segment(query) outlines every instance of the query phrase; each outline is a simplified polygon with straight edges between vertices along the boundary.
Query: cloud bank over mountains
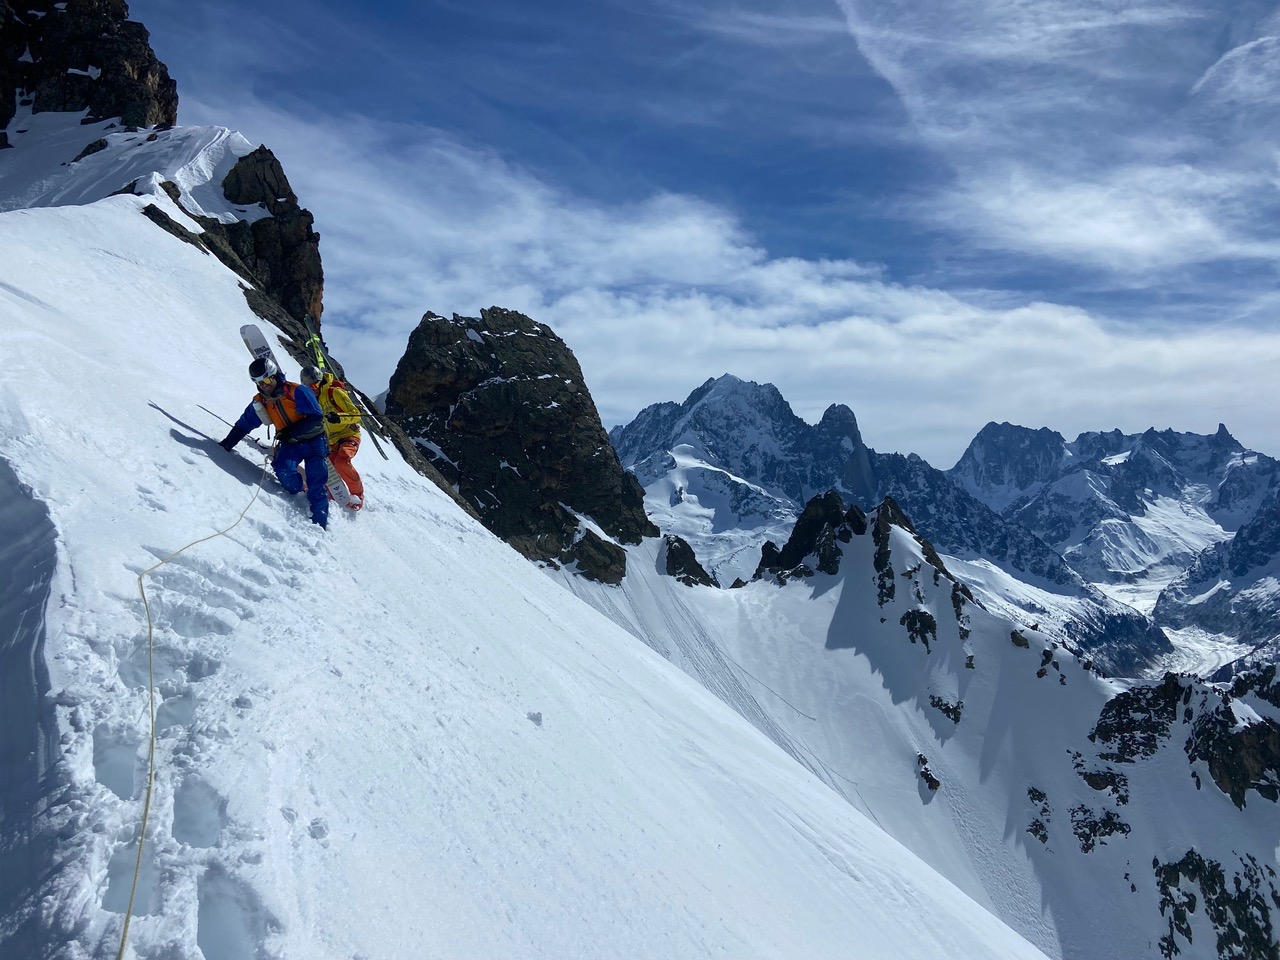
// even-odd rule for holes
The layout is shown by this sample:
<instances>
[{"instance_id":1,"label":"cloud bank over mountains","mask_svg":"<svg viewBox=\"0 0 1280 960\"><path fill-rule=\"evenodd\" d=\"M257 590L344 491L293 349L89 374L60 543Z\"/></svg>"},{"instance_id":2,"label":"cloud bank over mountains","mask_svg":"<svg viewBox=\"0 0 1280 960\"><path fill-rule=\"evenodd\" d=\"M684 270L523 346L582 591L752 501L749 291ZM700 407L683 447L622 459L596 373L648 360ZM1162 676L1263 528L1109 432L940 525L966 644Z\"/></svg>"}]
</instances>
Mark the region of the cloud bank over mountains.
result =
<instances>
[{"instance_id":1,"label":"cloud bank over mountains","mask_svg":"<svg viewBox=\"0 0 1280 960\"><path fill-rule=\"evenodd\" d=\"M986 6L938 3L912 14L848 0L838 5L633 12L635 30L662 43L652 55L591 18L572 26L565 4L543 11L527 44L497 35L498 25L439 8L456 51L424 37L418 62L375 20L352 26L351 55L369 57L383 39L385 74L363 79L323 62L258 68L242 48L234 84L211 69L222 43L187 59L185 35L165 33L166 2L134 4L174 63L188 62L182 122L224 121L271 142L315 210L325 249L331 335L365 383L384 381L407 332L425 310L469 312L498 303L552 324L574 347L607 423L627 421L640 408L726 371L777 385L811 421L832 401L853 406L873 447L916 451L946 468L985 421L1013 420L1063 431L1168 426L1209 433L1223 421L1248 445L1280 451L1260 386L1280 355L1274 324L1274 160L1265 142L1274 127L1268 10L1233 15L1195 5L1155 4L1084 10L1072 3ZM322 15L295 52L332 34ZM661 58L685 86L649 78ZM308 102L291 86L307 76L320 94ZM912 178L894 181L895 162Z\"/></svg>"}]
</instances>

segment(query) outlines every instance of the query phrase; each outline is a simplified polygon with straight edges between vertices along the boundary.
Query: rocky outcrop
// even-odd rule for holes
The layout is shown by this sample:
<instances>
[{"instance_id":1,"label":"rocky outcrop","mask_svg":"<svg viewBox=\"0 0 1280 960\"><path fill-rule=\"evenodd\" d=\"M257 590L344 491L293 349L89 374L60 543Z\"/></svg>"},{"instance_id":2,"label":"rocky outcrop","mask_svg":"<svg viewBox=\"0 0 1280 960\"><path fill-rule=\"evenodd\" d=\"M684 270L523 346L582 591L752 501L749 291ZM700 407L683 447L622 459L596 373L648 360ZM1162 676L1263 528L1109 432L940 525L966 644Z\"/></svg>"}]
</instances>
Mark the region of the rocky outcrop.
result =
<instances>
[{"instance_id":1,"label":"rocky outcrop","mask_svg":"<svg viewBox=\"0 0 1280 960\"><path fill-rule=\"evenodd\" d=\"M610 583L619 583L625 572L625 553L614 541L631 544L660 533L644 514L642 487L619 464L572 351L550 328L516 312L495 307L482 311L480 318L444 317L428 312L410 336L408 347L391 379L385 407L479 515L487 527L532 560L575 566L584 576Z\"/></svg>"},{"instance_id":2,"label":"rocky outcrop","mask_svg":"<svg viewBox=\"0 0 1280 960\"><path fill-rule=\"evenodd\" d=\"M1250 790L1273 803L1280 799L1280 723L1249 710L1246 714L1250 719L1242 721L1232 706L1232 696L1194 679L1169 673L1157 684L1140 684L1112 698L1104 706L1089 739L1100 746L1099 759L1108 763L1131 764L1151 757L1178 733L1188 763L1204 762L1214 783L1237 807L1244 808ZM1238 690L1266 699L1266 674L1258 674L1261 686L1244 681Z\"/></svg>"},{"instance_id":3,"label":"rocky outcrop","mask_svg":"<svg viewBox=\"0 0 1280 960\"><path fill-rule=\"evenodd\" d=\"M697 585L719 587L718 581L706 571L698 561L693 549L683 538L667 534L664 538L665 550L665 558L663 568L666 574L689 586Z\"/></svg>"},{"instance_id":4,"label":"rocky outcrop","mask_svg":"<svg viewBox=\"0 0 1280 960\"><path fill-rule=\"evenodd\" d=\"M249 222L238 220L229 223L187 211L177 185L166 181L162 186L176 205L204 229L197 235L176 223L155 205L145 207L144 213L164 229L208 251L253 286L262 296L256 297L245 291L251 308L264 319L280 324L301 345L307 337L303 318L310 315L319 328L323 294L323 270L319 247L319 234L312 229L312 213L300 207L275 156L263 145L233 166L223 185L243 167L265 167L271 177L257 182L257 193L246 192L244 179L236 180L237 197L256 196L258 200L232 200L238 205L263 202L270 185L282 185L286 192L272 199L270 209L278 213Z\"/></svg>"},{"instance_id":5,"label":"rocky outcrop","mask_svg":"<svg viewBox=\"0 0 1280 960\"><path fill-rule=\"evenodd\" d=\"M1280 953L1271 917L1270 904L1280 907L1280 890L1275 869L1249 854L1237 855L1238 866L1219 862L1190 849L1180 860L1163 863L1157 858L1152 865L1159 895L1159 912L1167 921L1167 931L1159 940L1160 955L1167 960L1182 954L1182 946L1193 947L1194 939L1191 917L1199 912L1209 924L1214 935L1217 957L1239 960L1275 960Z\"/></svg>"},{"instance_id":6,"label":"rocky outcrop","mask_svg":"<svg viewBox=\"0 0 1280 960\"><path fill-rule=\"evenodd\" d=\"M805 561L812 557L818 572L834 575L838 572L842 555L840 544L850 542L853 536L861 536L867 532L867 516L856 504L846 510L839 494L832 490L811 499L798 519L786 544L780 549L770 540L764 544L760 563L757 568L755 578L772 575L783 581L790 577L812 575L813 571Z\"/></svg>"},{"instance_id":7,"label":"rocky outcrop","mask_svg":"<svg viewBox=\"0 0 1280 960\"><path fill-rule=\"evenodd\" d=\"M261 146L239 159L223 180L222 189L228 200L237 205L260 204L272 215L249 223L239 222L214 226L205 223L206 230L223 228L227 242L265 290L276 299L298 320L309 315L319 324L323 308L323 272L319 249L320 235L313 230L314 218L310 212L300 206L279 161L266 146Z\"/></svg>"},{"instance_id":8,"label":"rocky outcrop","mask_svg":"<svg viewBox=\"0 0 1280 960\"><path fill-rule=\"evenodd\" d=\"M28 102L33 112L88 110L84 123L117 117L128 127L172 126L177 120L177 86L150 47L148 31L139 23L128 21L129 10L124 0L27 0L18 6L0 5L0 128L6 127L15 115L15 95Z\"/></svg>"}]
</instances>

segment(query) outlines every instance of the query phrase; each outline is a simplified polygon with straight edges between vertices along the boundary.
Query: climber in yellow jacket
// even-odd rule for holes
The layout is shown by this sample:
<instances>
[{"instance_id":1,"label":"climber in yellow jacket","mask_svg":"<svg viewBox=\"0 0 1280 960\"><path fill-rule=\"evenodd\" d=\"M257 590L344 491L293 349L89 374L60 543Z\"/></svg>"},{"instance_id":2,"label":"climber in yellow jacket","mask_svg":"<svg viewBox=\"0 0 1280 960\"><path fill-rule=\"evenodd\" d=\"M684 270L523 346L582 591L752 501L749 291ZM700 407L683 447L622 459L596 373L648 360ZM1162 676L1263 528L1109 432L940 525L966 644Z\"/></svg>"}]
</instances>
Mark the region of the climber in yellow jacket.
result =
<instances>
[{"instance_id":1,"label":"climber in yellow jacket","mask_svg":"<svg viewBox=\"0 0 1280 960\"><path fill-rule=\"evenodd\" d=\"M350 509L359 509L363 506L364 494L362 480L351 462L359 448L361 435L360 426L361 412L349 396L345 384L326 371L322 372L309 364L301 370L301 381L310 385L316 395L324 415L330 462L351 493Z\"/></svg>"}]
</instances>

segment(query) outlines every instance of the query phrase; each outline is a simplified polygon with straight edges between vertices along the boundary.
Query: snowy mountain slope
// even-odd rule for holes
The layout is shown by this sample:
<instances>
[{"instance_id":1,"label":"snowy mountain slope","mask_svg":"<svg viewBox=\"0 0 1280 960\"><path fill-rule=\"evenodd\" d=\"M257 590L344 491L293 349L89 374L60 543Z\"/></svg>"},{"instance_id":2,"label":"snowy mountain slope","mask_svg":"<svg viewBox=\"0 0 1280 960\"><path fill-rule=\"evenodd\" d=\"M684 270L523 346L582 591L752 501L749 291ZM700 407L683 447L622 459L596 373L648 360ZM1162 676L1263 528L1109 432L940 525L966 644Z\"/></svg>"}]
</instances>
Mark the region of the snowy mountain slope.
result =
<instances>
[{"instance_id":1,"label":"snowy mountain slope","mask_svg":"<svg viewBox=\"0 0 1280 960\"><path fill-rule=\"evenodd\" d=\"M1070 444L1054 431L991 423L982 429L948 475L965 490L1059 549L1073 566L1093 582L1118 584L1149 613L1162 586L1183 570L1205 549L1230 538L1241 524L1254 515L1280 478L1280 463L1241 446L1221 424L1213 436L1151 430L1135 436L1116 431L1082 434ZM1144 583L1149 587L1139 595L1135 585Z\"/></svg>"},{"instance_id":2,"label":"snowy mountain slope","mask_svg":"<svg viewBox=\"0 0 1280 960\"><path fill-rule=\"evenodd\" d=\"M553 584L401 462L361 457L370 506L321 534L270 478L236 529L176 557L146 578L155 627L156 781L128 956L177 960L292 957L1030 957L1038 954L684 675ZM231 456L214 445L251 393L236 329L250 320L238 279L213 258L161 232L138 211L153 199L119 195L93 205L0 213L0 355L0 457L33 505L6 508L0 530L47 543L44 504L57 551L52 578L39 550L0 596L5 656L28 657L43 634L53 721L5 725L3 782L24 784L3 796L3 863L22 868L0 885L0 954L64 958L114 957L128 895L146 778L149 663L145 618L135 576L182 545L228 525L252 499L262 459L247 443ZM36 781L18 759L54 746Z\"/></svg>"},{"instance_id":3,"label":"snowy mountain slope","mask_svg":"<svg viewBox=\"0 0 1280 960\"><path fill-rule=\"evenodd\" d=\"M834 488L844 496L866 501L875 495L868 453L851 410L838 404L830 407L815 427L798 418L773 384L756 384L728 374L706 381L682 403L659 403L642 410L631 423L616 428L609 434L623 464L635 473L647 490L646 509L662 529L687 539L712 574L726 585L754 574L760 544L771 538L784 539L803 503L816 494Z\"/></svg>"},{"instance_id":4,"label":"snowy mountain slope","mask_svg":"<svg viewBox=\"0 0 1280 960\"><path fill-rule=\"evenodd\" d=\"M1154 609L1162 620L1180 628L1228 636L1234 641L1237 654L1252 662L1275 662L1280 656L1280 489L1230 540L1204 550L1189 567L1160 594Z\"/></svg>"},{"instance_id":5,"label":"snowy mountain slope","mask_svg":"<svg viewBox=\"0 0 1280 960\"><path fill-rule=\"evenodd\" d=\"M716 660L727 674L713 689L741 688L785 735L784 747L802 756L855 806L1052 957L1155 957L1172 944L1186 957L1272 956L1277 945L1270 919L1253 926L1248 907L1221 929L1211 928L1203 904L1219 912L1212 877L1196 887L1184 874L1181 896L1194 892L1202 906L1186 918L1192 941L1172 931L1168 864L1199 856L1223 866L1228 891L1236 874L1248 890L1280 908L1275 875L1275 769L1259 782L1272 799L1251 792L1243 810L1215 781L1203 756L1189 764L1183 742L1201 742L1212 721L1246 724L1280 719L1274 703L1256 697L1234 701L1236 715L1226 714L1221 691L1173 676L1156 685L1103 679L1037 632L1011 630L1011 623L958 600L952 580L934 571L915 537L893 526L886 551L870 532L843 545L839 573L776 583L760 580L736 590L688 587L660 575L654 545L635 549L621 589L604 589L558 572L549 574L659 649L672 650L687 623L700 624L701 672ZM1237 954L1224 947L1234 936L1251 945Z\"/></svg>"},{"instance_id":6,"label":"snowy mountain slope","mask_svg":"<svg viewBox=\"0 0 1280 960\"><path fill-rule=\"evenodd\" d=\"M1113 673L1135 674L1172 648L1149 618L1091 586L1053 549L1029 530L1004 518L916 455L883 454L868 449L862 442L853 413L841 405L830 406L817 426L801 421L773 385L752 383L727 375L704 383L681 404L657 403L609 434L624 465L634 471L646 490L646 510L663 531L683 537L722 586L751 579L765 542L783 543L808 499L830 489L867 510L889 495L901 504L924 535L945 555L958 558L956 568L989 607L1088 651Z\"/></svg>"},{"instance_id":7,"label":"snowy mountain slope","mask_svg":"<svg viewBox=\"0 0 1280 960\"><path fill-rule=\"evenodd\" d=\"M51 112L32 114L30 106L20 107L8 130L14 148L0 152L0 211L36 207L87 204L123 190L138 180L138 191L160 193L159 184L165 180L178 186L182 206L196 216L209 216L228 223L238 219L249 222L269 215L262 205L235 206L222 194L221 183L236 161L254 150L241 134L219 127L177 127L167 130L127 131L111 120L81 126L82 114ZM88 155L80 155L93 144L101 145Z\"/></svg>"}]
</instances>

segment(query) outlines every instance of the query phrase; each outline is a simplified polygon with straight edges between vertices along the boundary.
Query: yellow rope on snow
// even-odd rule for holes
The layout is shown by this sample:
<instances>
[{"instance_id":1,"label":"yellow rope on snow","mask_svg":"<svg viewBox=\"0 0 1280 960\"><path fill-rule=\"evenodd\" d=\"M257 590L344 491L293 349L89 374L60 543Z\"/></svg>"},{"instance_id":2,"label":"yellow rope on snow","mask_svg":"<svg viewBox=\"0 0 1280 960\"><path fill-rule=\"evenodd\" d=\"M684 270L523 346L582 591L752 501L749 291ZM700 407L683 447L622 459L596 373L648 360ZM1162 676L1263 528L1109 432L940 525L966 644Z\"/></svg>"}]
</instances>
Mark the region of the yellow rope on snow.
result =
<instances>
[{"instance_id":1,"label":"yellow rope on snow","mask_svg":"<svg viewBox=\"0 0 1280 960\"><path fill-rule=\"evenodd\" d=\"M241 522L261 491L267 475L267 470L275 450L274 444L265 458L261 475L251 499L234 522L226 528L187 544L139 574L137 578L138 588L142 598L147 621L149 705L150 725L147 781L135 869L127 908L125 913L120 946L116 960L123 960L127 942L135 897L141 869L155 773L156 719L155 699L153 624L148 600L143 582L144 577L192 547L227 534Z\"/></svg>"}]
</instances>

